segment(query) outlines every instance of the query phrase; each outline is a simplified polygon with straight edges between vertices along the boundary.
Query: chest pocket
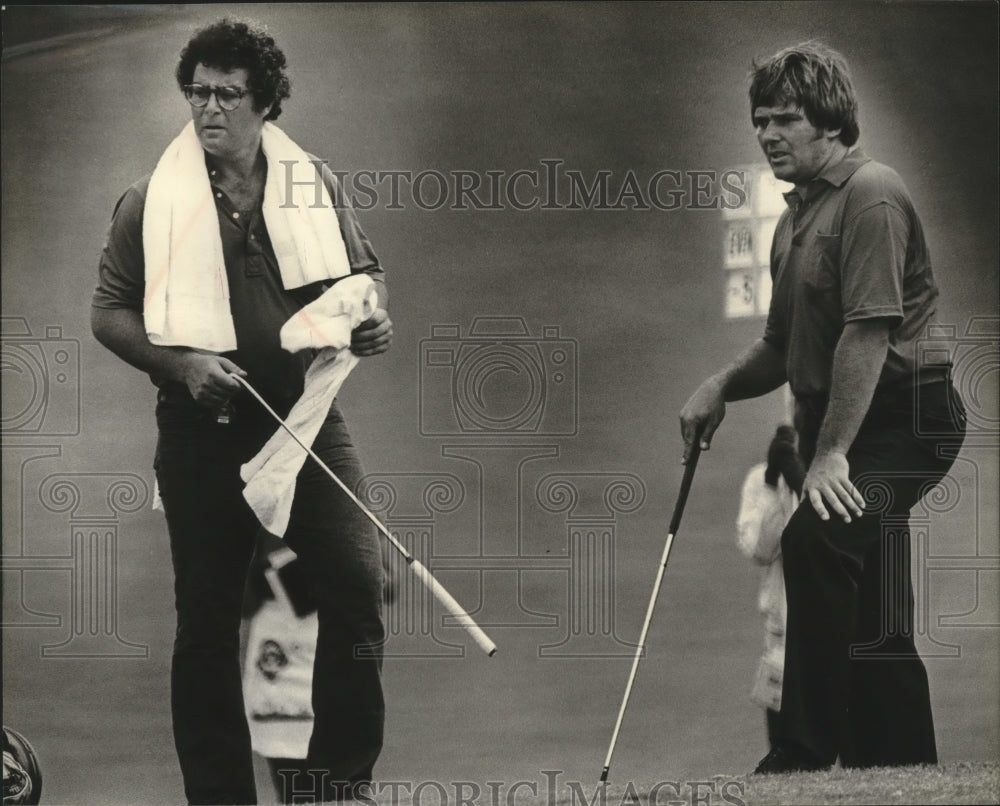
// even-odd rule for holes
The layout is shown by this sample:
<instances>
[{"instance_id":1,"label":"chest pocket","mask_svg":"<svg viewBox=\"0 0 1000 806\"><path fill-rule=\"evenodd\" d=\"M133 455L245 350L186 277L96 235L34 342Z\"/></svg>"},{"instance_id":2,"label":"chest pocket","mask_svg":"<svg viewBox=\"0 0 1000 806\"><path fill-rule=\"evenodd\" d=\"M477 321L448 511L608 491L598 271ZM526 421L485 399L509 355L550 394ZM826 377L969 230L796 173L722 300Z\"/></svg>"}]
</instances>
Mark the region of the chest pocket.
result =
<instances>
[{"instance_id":1,"label":"chest pocket","mask_svg":"<svg viewBox=\"0 0 1000 806\"><path fill-rule=\"evenodd\" d=\"M805 283L812 292L823 295L839 293L840 289L840 268L841 236L837 234L825 234L817 233L807 256L807 268L805 272Z\"/></svg>"}]
</instances>

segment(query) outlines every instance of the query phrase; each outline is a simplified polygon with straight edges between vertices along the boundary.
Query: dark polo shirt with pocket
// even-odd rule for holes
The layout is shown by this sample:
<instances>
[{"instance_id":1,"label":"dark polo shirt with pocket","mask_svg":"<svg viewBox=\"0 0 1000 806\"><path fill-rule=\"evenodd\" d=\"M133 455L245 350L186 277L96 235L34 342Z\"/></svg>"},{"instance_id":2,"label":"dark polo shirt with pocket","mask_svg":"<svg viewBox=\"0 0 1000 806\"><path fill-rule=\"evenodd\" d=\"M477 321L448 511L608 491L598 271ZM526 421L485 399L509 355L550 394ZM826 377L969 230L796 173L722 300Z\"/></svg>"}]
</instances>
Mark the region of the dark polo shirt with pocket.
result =
<instances>
[{"instance_id":1,"label":"dark polo shirt with pocket","mask_svg":"<svg viewBox=\"0 0 1000 806\"><path fill-rule=\"evenodd\" d=\"M804 197L794 190L784 195L788 206L777 224L771 251L772 296L763 339L785 352L787 377L796 398L825 398L829 393L834 352L846 322L883 317L890 319L890 347L879 381L879 389L910 386L944 378L942 366L922 367L917 346L929 322L933 322L938 294L920 221L901 178L892 169L865 156L856 148L837 164L829 168L807 186Z\"/></svg>"}]
</instances>

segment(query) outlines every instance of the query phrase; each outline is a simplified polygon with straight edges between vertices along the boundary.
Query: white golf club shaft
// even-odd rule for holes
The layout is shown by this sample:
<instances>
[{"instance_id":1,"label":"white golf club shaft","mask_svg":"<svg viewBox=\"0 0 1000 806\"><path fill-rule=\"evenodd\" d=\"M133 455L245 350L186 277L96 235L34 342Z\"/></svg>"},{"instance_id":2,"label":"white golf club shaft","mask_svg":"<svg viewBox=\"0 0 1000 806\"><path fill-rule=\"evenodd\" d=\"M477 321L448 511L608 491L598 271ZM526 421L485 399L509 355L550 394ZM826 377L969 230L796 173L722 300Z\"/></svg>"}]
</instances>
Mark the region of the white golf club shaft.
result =
<instances>
[{"instance_id":1,"label":"white golf club shaft","mask_svg":"<svg viewBox=\"0 0 1000 806\"><path fill-rule=\"evenodd\" d=\"M675 536L678 529L700 454L700 430L695 436L687 463L685 467L678 498L669 527L668 533L653 589L649 602L635 655L600 778L600 782L606 782L612 758L622 724L639 663L644 651L647 634Z\"/></svg>"},{"instance_id":2,"label":"white golf club shaft","mask_svg":"<svg viewBox=\"0 0 1000 806\"><path fill-rule=\"evenodd\" d=\"M433 576L380 521L356 495L344 484L300 437L287 424L246 380L235 374L230 375L245 387L295 441L299 445L360 509L397 551L401 554L416 576L431 592L434 597L460 625L464 627L480 648L489 656L493 656L498 648L471 617Z\"/></svg>"},{"instance_id":3,"label":"white golf club shaft","mask_svg":"<svg viewBox=\"0 0 1000 806\"><path fill-rule=\"evenodd\" d=\"M613 753L620 731L640 660L644 652L646 639L674 537L674 534L668 534L655 581L652 593L647 609L636 652L633 659L630 673L611 739L601 776L601 782L606 781L610 766Z\"/></svg>"}]
</instances>

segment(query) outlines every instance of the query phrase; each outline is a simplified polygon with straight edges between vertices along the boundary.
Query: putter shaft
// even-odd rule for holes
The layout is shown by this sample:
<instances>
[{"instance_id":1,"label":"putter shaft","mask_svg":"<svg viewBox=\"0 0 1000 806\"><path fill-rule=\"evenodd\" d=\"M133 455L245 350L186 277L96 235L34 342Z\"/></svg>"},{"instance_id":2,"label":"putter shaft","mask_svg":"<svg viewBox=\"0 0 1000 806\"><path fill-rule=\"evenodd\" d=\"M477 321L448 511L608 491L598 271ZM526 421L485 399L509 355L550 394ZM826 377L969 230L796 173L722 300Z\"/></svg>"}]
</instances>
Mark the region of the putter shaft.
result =
<instances>
[{"instance_id":1,"label":"putter shaft","mask_svg":"<svg viewBox=\"0 0 1000 806\"><path fill-rule=\"evenodd\" d=\"M695 440L685 469L677 502L675 506L663 552L648 605L637 648L633 660L630 673L600 778L600 783L606 783L614 750L616 745L639 664L644 651L648 631L676 532L679 526L700 454L700 434Z\"/></svg>"}]
</instances>

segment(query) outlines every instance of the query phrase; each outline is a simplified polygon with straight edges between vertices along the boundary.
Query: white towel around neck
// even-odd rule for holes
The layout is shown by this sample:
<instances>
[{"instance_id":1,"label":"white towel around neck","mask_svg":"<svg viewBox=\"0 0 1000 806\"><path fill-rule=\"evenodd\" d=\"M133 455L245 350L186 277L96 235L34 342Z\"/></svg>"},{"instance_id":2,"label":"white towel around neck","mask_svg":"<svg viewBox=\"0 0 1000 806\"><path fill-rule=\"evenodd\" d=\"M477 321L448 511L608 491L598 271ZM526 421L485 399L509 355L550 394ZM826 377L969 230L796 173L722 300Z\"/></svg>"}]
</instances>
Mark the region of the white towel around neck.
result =
<instances>
[{"instance_id":1,"label":"white towel around neck","mask_svg":"<svg viewBox=\"0 0 1000 806\"><path fill-rule=\"evenodd\" d=\"M146 288L144 304L145 329L153 345L184 346L216 352L234 351L238 345L229 304L229 291L218 219L202 148L191 121L166 149L151 177L144 210L143 237ZM327 190L308 155L277 126L266 122L262 130L262 146L268 165L262 210L285 290L319 281L336 279L350 274L350 266L335 210ZM317 176L323 206L315 207L317 186L310 181ZM284 198L291 184L291 199Z\"/></svg>"}]
</instances>

